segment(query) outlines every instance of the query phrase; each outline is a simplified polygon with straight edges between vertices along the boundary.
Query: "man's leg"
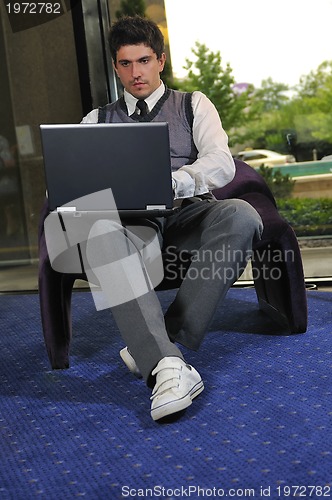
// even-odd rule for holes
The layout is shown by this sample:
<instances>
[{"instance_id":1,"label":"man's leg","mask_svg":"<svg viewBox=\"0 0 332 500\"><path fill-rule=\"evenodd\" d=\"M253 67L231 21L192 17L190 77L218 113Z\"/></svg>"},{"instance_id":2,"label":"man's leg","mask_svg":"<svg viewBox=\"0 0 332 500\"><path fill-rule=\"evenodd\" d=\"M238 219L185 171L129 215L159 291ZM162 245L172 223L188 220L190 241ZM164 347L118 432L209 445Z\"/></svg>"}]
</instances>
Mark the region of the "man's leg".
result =
<instances>
[{"instance_id":1,"label":"man's leg","mask_svg":"<svg viewBox=\"0 0 332 500\"><path fill-rule=\"evenodd\" d=\"M87 244L86 254L88 262L94 274L98 279L106 299L111 308L122 335L138 367L149 386L153 388L151 400L151 416L154 420L158 420L181 411L191 405L193 399L201 393L204 388L203 382L198 372L184 361L180 350L169 340L166 330L162 310L158 299L151 285L148 272L148 268L154 268L142 258L145 249L150 248L138 236L120 225L111 221L102 221L95 223L91 230ZM149 262L149 251L146 256Z\"/></svg>"},{"instance_id":2,"label":"man's leg","mask_svg":"<svg viewBox=\"0 0 332 500\"><path fill-rule=\"evenodd\" d=\"M165 249L177 255L181 264L181 257L187 259L189 254L193 258L174 301L169 308L165 316L166 327L171 341L177 341L191 349L197 349L201 343L218 304L225 296L229 288L243 272L251 255L253 239L260 238L262 230L262 224L260 216L252 206L244 201L235 199L209 202L197 202L185 208L170 220L169 224L164 233L164 241Z\"/></svg>"},{"instance_id":3,"label":"man's leg","mask_svg":"<svg viewBox=\"0 0 332 500\"><path fill-rule=\"evenodd\" d=\"M143 257L148 248L153 236L153 231L145 231L144 226L133 226L124 228L117 222L110 220L99 220L92 226L87 244L86 253L88 264L87 275L91 274L91 279L93 283L93 274L97 277L105 303L103 308L110 307L120 332L142 375L149 385L153 386L150 374L161 359L168 356L176 356L183 359L181 352L169 339L166 331L162 308L153 287L153 273L159 273L153 266L154 256L147 255L145 261ZM94 298L98 300L98 291Z\"/></svg>"}]
</instances>

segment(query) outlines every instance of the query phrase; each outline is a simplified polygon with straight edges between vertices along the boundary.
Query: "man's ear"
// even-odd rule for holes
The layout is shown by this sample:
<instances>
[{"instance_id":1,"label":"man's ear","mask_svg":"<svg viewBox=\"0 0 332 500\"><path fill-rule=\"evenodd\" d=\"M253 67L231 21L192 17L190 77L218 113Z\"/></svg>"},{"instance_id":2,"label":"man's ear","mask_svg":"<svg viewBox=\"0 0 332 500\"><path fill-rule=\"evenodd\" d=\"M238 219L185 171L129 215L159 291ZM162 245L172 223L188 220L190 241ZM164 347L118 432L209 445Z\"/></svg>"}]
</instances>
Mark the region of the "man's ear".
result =
<instances>
[{"instance_id":1,"label":"man's ear","mask_svg":"<svg viewBox=\"0 0 332 500\"><path fill-rule=\"evenodd\" d=\"M114 71L115 71L117 76L119 76L118 73L118 69L117 71L116 65L113 59L112 58L112 63Z\"/></svg>"},{"instance_id":2,"label":"man's ear","mask_svg":"<svg viewBox=\"0 0 332 500\"><path fill-rule=\"evenodd\" d=\"M164 53L162 53L160 58L159 61L160 67L159 72L161 73L163 71L166 61L166 54Z\"/></svg>"}]
</instances>

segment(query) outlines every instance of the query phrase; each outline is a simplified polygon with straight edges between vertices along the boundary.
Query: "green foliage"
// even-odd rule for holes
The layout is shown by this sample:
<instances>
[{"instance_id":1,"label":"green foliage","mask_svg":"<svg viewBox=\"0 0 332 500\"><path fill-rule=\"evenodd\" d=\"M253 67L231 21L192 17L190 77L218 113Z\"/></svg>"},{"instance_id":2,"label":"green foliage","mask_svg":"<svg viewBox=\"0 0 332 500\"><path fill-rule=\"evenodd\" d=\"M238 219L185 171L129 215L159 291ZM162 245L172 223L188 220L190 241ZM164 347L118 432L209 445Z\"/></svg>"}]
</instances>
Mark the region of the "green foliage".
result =
<instances>
[{"instance_id":1,"label":"green foliage","mask_svg":"<svg viewBox=\"0 0 332 500\"><path fill-rule=\"evenodd\" d=\"M222 66L222 59L219 51L215 53L211 51L203 44L196 42L195 47L192 51L195 57L195 61L186 60L186 64L185 69L189 70L186 78L176 83L180 90L189 91L199 90L209 97L216 107L222 120L224 129L228 131L233 127L238 127L244 123L244 111L248 102L248 91L239 95L232 90L235 82L230 65Z\"/></svg>"},{"instance_id":2,"label":"green foliage","mask_svg":"<svg viewBox=\"0 0 332 500\"><path fill-rule=\"evenodd\" d=\"M251 99L251 103L250 116L258 118L263 113L268 113L273 111L280 110L283 106L289 102L289 98L286 93L289 89L288 85L281 83L274 82L271 77L267 79L262 81L261 88L253 89Z\"/></svg>"},{"instance_id":3,"label":"green foliage","mask_svg":"<svg viewBox=\"0 0 332 500\"><path fill-rule=\"evenodd\" d=\"M283 174L279 168L277 170L261 165L257 171L262 175L273 194L276 199L280 199L290 197L294 187L295 181L293 181L289 174Z\"/></svg>"},{"instance_id":4,"label":"green foliage","mask_svg":"<svg viewBox=\"0 0 332 500\"><path fill-rule=\"evenodd\" d=\"M204 45L197 42L192 50L196 61L186 60L187 76L184 80L175 82L180 90L189 91L199 90L206 94L216 106L225 128L229 135L231 143L261 148L271 149L285 153L289 151L289 141L294 148L298 140L307 143L316 144L320 141L332 142L332 61L326 61L308 75L301 78L299 86L290 90L286 84L274 82L271 78L263 81L260 88L249 87L247 92L239 95L233 92L234 80L230 64L223 67L220 52L213 53ZM259 171L265 179L277 201L279 212L295 230L297 236L332 235L332 199L313 199L291 198L294 182L288 174L282 174L281 169L277 170L262 166ZM291 140L286 142L287 135Z\"/></svg>"},{"instance_id":5,"label":"green foliage","mask_svg":"<svg viewBox=\"0 0 332 500\"><path fill-rule=\"evenodd\" d=\"M279 199L277 203L279 212L288 222L293 228L298 236L332 235L332 199L328 198L319 198L315 199L309 198L291 198L289 199Z\"/></svg>"},{"instance_id":6,"label":"green foliage","mask_svg":"<svg viewBox=\"0 0 332 500\"><path fill-rule=\"evenodd\" d=\"M296 88L298 96L301 98L313 98L316 96L320 89L325 87L327 82L331 81L332 69L332 61L325 61L320 64L316 70L313 70L307 75L302 76L299 83Z\"/></svg>"},{"instance_id":7,"label":"green foliage","mask_svg":"<svg viewBox=\"0 0 332 500\"><path fill-rule=\"evenodd\" d=\"M212 52L203 44L197 42L192 50L195 57L194 61L186 59L185 69L189 72L184 80L178 81L176 87L185 91L199 90L206 94L216 106L225 128L229 135L231 145L238 144L275 150L284 153L296 151L289 151L289 146L286 140L285 130L293 130L299 142L307 142L324 141L332 144L332 115L330 111L332 107L332 61L325 61L316 70L301 78L298 86L291 90L286 84L275 82L270 78L263 80L260 88L249 87L247 91L239 95L234 92L233 88L235 83L231 67L228 63L223 66L220 52Z\"/></svg>"},{"instance_id":8,"label":"green foliage","mask_svg":"<svg viewBox=\"0 0 332 500\"><path fill-rule=\"evenodd\" d=\"M332 116L330 112L332 105L332 61L325 61L316 70L301 78L299 85L292 89L292 94L288 94L286 85L276 83L269 79L262 82L261 88L254 89L249 109L247 113L244 136L249 144L255 147L261 147L286 152L287 146L282 130L291 129L296 131L297 139L302 143L307 142L324 141L332 143ZM278 131L279 135L279 141L270 142L269 130Z\"/></svg>"},{"instance_id":9,"label":"green foliage","mask_svg":"<svg viewBox=\"0 0 332 500\"><path fill-rule=\"evenodd\" d=\"M127 16L132 16L139 15L143 17L145 16L146 5L144 0L121 0L120 7L120 9L116 11L116 16L118 20L122 17Z\"/></svg>"}]
</instances>

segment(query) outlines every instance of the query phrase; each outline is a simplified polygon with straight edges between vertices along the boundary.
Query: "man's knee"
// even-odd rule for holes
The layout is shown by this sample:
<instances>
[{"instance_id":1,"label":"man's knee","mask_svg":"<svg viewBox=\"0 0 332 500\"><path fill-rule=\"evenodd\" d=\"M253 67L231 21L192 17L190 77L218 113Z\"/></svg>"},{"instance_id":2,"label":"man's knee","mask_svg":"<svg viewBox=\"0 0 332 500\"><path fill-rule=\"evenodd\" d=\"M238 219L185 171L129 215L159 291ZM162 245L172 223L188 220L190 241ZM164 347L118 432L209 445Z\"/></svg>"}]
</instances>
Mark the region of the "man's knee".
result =
<instances>
[{"instance_id":1,"label":"man's knee","mask_svg":"<svg viewBox=\"0 0 332 500\"><path fill-rule=\"evenodd\" d=\"M240 232L243 236L248 235L250 238L250 235L259 239L260 239L263 229L263 225L262 220L259 214L251 204L244 200L238 199L227 200L232 212L232 223L234 230L238 233Z\"/></svg>"}]
</instances>

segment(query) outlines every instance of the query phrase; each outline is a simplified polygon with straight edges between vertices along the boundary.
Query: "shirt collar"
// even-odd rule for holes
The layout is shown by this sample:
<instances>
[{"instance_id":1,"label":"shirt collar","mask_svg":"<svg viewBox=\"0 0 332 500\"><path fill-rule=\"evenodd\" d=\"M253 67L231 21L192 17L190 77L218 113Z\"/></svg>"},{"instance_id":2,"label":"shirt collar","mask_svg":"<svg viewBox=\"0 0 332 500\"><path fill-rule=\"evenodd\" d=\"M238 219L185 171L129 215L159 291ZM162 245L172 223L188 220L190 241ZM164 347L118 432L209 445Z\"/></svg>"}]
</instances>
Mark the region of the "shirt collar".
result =
<instances>
[{"instance_id":1,"label":"shirt collar","mask_svg":"<svg viewBox=\"0 0 332 500\"><path fill-rule=\"evenodd\" d=\"M159 87L149 96L145 99L146 102L148 106L149 112L151 111L158 101L161 98L165 91L165 86L163 82L161 80L161 83ZM127 106L128 111L128 115L130 116L135 113L137 100L139 99L136 98L131 94L125 90L124 91L124 99Z\"/></svg>"}]
</instances>

